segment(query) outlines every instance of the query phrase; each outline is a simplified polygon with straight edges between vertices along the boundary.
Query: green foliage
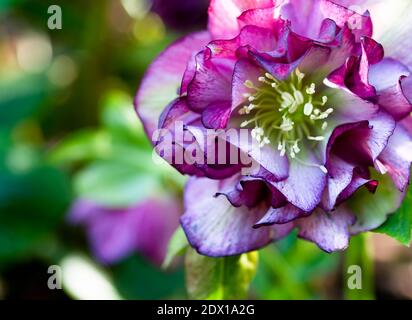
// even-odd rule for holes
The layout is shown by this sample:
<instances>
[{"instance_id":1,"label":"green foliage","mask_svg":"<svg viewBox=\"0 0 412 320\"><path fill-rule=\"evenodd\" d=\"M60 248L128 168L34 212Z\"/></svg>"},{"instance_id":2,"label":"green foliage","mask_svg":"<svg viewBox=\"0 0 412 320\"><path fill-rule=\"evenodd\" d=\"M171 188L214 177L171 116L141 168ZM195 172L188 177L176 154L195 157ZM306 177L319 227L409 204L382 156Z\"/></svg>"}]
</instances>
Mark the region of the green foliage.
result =
<instances>
[{"instance_id":1,"label":"green foliage","mask_svg":"<svg viewBox=\"0 0 412 320\"><path fill-rule=\"evenodd\" d=\"M184 275L181 269L167 273L159 269L152 266L140 257L133 256L120 263L112 268L112 277L115 285L122 297L129 299L154 299L183 298L184 294L182 286L184 279Z\"/></svg>"},{"instance_id":2,"label":"green foliage","mask_svg":"<svg viewBox=\"0 0 412 320\"><path fill-rule=\"evenodd\" d=\"M352 237L349 248L346 250L345 255L343 272L344 278L344 282L343 286L345 299L352 300L371 300L375 299L374 286L374 268L367 234L365 233ZM349 285L350 277L356 276L355 274L349 273L351 266L359 266L361 273L359 279L361 282L361 288L350 288Z\"/></svg>"},{"instance_id":3,"label":"green foliage","mask_svg":"<svg viewBox=\"0 0 412 320\"><path fill-rule=\"evenodd\" d=\"M182 189L183 178L166 164L155 164L152 159L152 147L148 141L133 109L131 98L121 91L110 91L102 101L101 128L94 130L84 130L68 137L57 146L50 154L50 158L53 163L69 166L80 165L81 169L74 175L74 187L76 195L111 207L119 207L132 205L150 196L156 196L163 192L168 182Z\"/></svg>"},{"instance_id":4,"label":"green foliage","mask_svg":"<svg viewBox=\"0 0 412 320\"><path fill-rule=\"evenodd\" d=\"M74 186L77 194L87 199L91 200L109 207L117 207L133 205L150 196L156 194L160 188L158 181L151 175L142 173L133 166L128 166L113 162L100 162L91 165L77 175L76 174Z\"/></svg>"},{"instance_id":5,"label":"green foliage","mask_svg":"<svg viewBox=\"0 0 412 320\"><path fill-rule=\"evenodd\" d=\"M186 284L189 298L194 299L227 300L225 299L246 299L251 281L255 275L258 261L258 253L254 252L238 256L219 258L211 258L197 254L193 249L189 249L186 254L186 259L185 263L186 271Z\"/></svg>"},{"instance_id":6,"label":"green foliage","mask_svg":"<svg viewBox=\"0 0 412 320\"><path fill-rule=\"evenodd\" d=\"M179 226L180 227L176 230L169 243L167 254L163 264L163 268L166 269L168 268L176 257L181 256L185 253L189 245L185 234L182 228Z\"/></svg>"},{"instance_id":7,"label":"green foliage","mask_svg":"<svg viewBox=\"0 0 412 320\"><path fill-rule=\"evenodd\" d=\"M298 240L295 231L284 239L260 251L260 262L257 274L252 284L253 294L260 299L266 299L297 300L326 298L327 296L322 284L323 279L333 275L332 273L338 265L339 261L339 253L328 254L318 249L318 247L312 243L306 241Z\"/></svg>"},{"instance_id":8,"label":"green foliage","mask_svg":"<svg viewBox=\"0 0 412 320\"><path fill-rule=\"evenodd\" d=\"M74 250L88 251L85 235L79 229L67 227L65 218L73 199L72 186L76 197L88 197L110 205L123 206L147 196L156 196L181 192L184 179L167 165L153 165L152 148L136 115L131 99L149 63L178 35L169 33L150 40L150 32L141 44L132 32L138 18L129 16L120 2L113 6L108 3L58 0L52 3L63 7L63 30L52 32L47 28L47 9L51 3L23 0L0 0L0 17L4 18L0 40L0 297L7 296L11 287L22 292L33 284L10 280L9 270L13 271L20 262L25 266L30 260L40 258L45 265L58 263L61 257ZM125 298L153 298L184 297L183 272L166 273L136 258L131 258L114 269L115 279ZM43 69L26 68L19 52L23 40L31 40L33 35L40 35L49 40L52 47L52 56L44 62ZM43 52L35 47L32 54L26 57L35 67ZM64 81L55 82L56 76ZM163 26L157 18L158 28ZM53 291L47 290L48 294L53 296ZM148 29L157 27L147 24Z\"/></svg>"},{"instance_id":9,"label":"green foliage","mask_svg":"<svg viewBox=\"0 0 412 320\"><path fill-rule=\"evenodd\" d=\"M14 167L7 163L0 169L0 265L8 263L26 257L29 252L33 253L48 241L56 227L64 221L64 216L71 199L71 193L68 178L60 171L53 167L43 164L39 158L31 168L25 165L23 171L15 171L21 168L14 163ZM16 146L9 150L9 155Z\"/></svg>"},{"instance_id":10,"label":"green foliage","mask_svg":"<svg viewBox=\"0 0 412 320\"><path fill-rule=\"evenodd\" d=\"M379 228L374 231L385 234L386 234L392 237L397 240L404 245L409 246L411 242L412 232L412 191L410 188L403 203L397 212L389 217L385 224L384 224Z\"/></svg>"},{"instance_id":11,"label":"green foliage","mask_svg":"<svg viewBox=\"0 0 412 320\"><path fill-rule=\"evenodd\" d=\"M28 76L14 77L0 78L0 126L11 128L19 122L35 113L38 113L40 108L43 104L49 93L49 88L47 80L45 77L40 75L41 76Z\"/></svg>"}]
</instances>

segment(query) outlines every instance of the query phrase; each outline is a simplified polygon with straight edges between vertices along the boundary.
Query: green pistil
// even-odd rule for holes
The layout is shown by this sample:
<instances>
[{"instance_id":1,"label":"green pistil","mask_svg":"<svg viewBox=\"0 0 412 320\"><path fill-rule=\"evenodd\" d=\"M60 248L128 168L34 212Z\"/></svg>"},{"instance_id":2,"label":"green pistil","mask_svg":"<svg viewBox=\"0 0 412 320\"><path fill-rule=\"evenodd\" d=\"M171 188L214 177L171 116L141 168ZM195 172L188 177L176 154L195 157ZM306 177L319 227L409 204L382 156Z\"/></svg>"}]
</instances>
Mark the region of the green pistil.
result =
<instances>
[{"instance_id":1,"label":"green pistil","mask_svg":"<svg viewBox=\"0 0 412 320\"><path fill-rule=\"evenodd\" d=\"M272 144L277 147L280 152L281 156L289 156L293 159L300 161L297 156L301 151L301 144L305 145L305 142L319 142L325 140L324 133L328 125L326 121L329 116L334 112L333 108L326 107L328 100L327 96L319 96L316 91L316 85L313 83L305 84L304 80L305 75L298 70L286 81L279 81L272 75L268 73L258 78L259 85L256 85L250 80L245 81L244 85L255 92L244 95L248 102L239 110L239 114L245 117L240 127L252 127L252 137L258 141L261 147L268 144ZM319 166L323 171L327 171L323 166Z\"/></svg>"}]
</instances>

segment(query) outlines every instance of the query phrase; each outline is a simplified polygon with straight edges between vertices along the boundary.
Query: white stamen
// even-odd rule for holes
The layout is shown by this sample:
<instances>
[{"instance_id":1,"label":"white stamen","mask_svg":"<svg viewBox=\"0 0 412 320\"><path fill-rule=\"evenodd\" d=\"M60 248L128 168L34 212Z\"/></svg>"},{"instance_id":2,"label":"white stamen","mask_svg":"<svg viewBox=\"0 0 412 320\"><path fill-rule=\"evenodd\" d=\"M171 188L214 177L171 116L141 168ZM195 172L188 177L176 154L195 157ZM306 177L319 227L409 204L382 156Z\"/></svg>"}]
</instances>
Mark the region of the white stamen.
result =
<instances>
[{"instance_id":1,"label":"white stamen","mask_svg":"<svg viewBox=\"0 0 412 320\"><path fill-rule=\"evenodd\" d=\"M279 142L278 145L278 149L279 151L282 150L282 146L283 148L282 143L283 142Z\"/></svg>"},{"instance_id":2,"label":"white stamen","mask_svg":"<svg viewBox=\"0 0 412 320\"><path fill-rule=\"evenodd\" d=\"M303 82L305 75L297 69L287 82L282 82L270 73L266 73L252 81L247 79L243 84L250 90L242 95L249 104L239 108L239 114L243 116L253 114L245 119L239 126L251 128L251 135L261 148L272 143L282 157L286 156L295 161L303 162L298 155L301 151L300 144L309 141L320 142L326 139L320 132L325 132L328 126L326 120L335 110L327 107L328 97L320 94L315 83ZM325 166L314 163L304 163L309 166L319 168L325 173L329 172ZM251 110L257 110L256 115Z\"/></svg>"},{"instance_id":3,"label":"white stamen","mask_svg":"<svg viewBox=\"0 0 412 320\"><path fill-rule=\"evenodd\" d=\"M310 87L307 88L306 91L307 94L312 95L316 93L316 86L313 82L310 86Z\"/></svg>"},{"instance_id":4,"label":"white stamen","mask_svg":"<svg viewBox=\"0 0 412 320\"><path fill-rule=\"evenodd\" d=\"M315 136L317 137L311 136L306 137L309 139L307 140L316 141L321 141L325 140L325 137L321 136Z\"/></svg>"},{"instance_id":5,"label":"white stamen","mask_svg":"<svg viewBox=\"0 0 412 320\"><path fill-rule=\"evenodd\" d=\"M289 111L290 114L292 114L296 112L298 108L299 104L298 106L297 102L295 102L291 105L293 106L290 106L288 111Z\"/></svg>"},{"instance_id":6,"label":"white stamen","mask_svg":"<svg viewBox=\"0 0 412 320\"><path fill-rule=\"evenodd\" d=\"M293 122L293 121L285 116L283 116L283 120L281 126L280 124L280 129L283 131L287 132L293 130L294 123Z\"/></svg>"},{"instance_id":7,"label":"white stamen","mask_svg":"<svg viewBox=\"0 0 412 320\"><path fill-rule=\"evenodd\" d=\"M328 174L328 171L326 167L322 165L319 166L319 167L323 173Z\"/></svg>"},{"instance_id":8,"label":"white stamen","mask_svg":"<svg viewBox=\"0 0 412 320\"><path fill-rule=\"evenodd\" d=\"M314 108L312 103L309 102L305 104L304 109L304 113L306 116L310 116L312 114L313 110L313 108Z\"/></svg>"},{"instance_id":9,"label":"white stamen","mask_svg":"<svg viewBox=\"0 0 412 320\"><path fill-rule=\"evenodd\" d=\"M290 93L286 92L282 92L282 95L281 96L285 103L288 103L290 105L294 102L294 98Z\"/></svg>"},{"instance_id":10,"label":"white stamen","mask_svg":"<svg viewBox=\"0 0 412 320\"><path fill-rule=\"evenodd\" d=\"M303 94L299 91L296 90L294 93L294 97L297 104L299 105L303 104L304 100Z\"/></svg>"},{"instance_id":11,"label":"white stamen","mask_svg":"<svg viewBox=\"0 0 412 320\"><path fill-rule=\"evenodd\" d=\"M273 81L277 82L278 81L274 76L269 73L265 73L266 78L267 78Z\"/></svg>"},{"instance_id":12,"label":"white stamen","mask_svg":"<svg viewBox=\"0 0 412 320\"><path fill-rule=\"evenodd\" d=\"M246 80L244 83L244 84L247 88L254 89L255 87L252 81L250 80Z\"/></svg>"},{"instance_id":13,"label":"white stamen","mask_svg":"<svg viewBox=\"0 0 412 320\"><path fill-rule=\"evenodd\" d=\"M301 150L298 145L298 141L295 141L295 142L292 148L293 148L293 149L296 154L300 153Z\"/></svg>"},{"instance_id":14,"label":"white stamen","mask_svg":"<svg viewBox=\"0 0 412 320\"><path fill-rule=\"evenodd\" d=\"M298 78L299 82L305 77L305 74L299 71L301 70L297 69L296 70L296 74Z\"/></svg>"},{"instance_id":15,"label":"white stamen","mask_svg":"<svg viewBox=\"0 0 412 320\"><path fill-rule=\"evenodd\" d=\"M264 137L260 145L261 148L266 145L270 144L270 142L269 138L265 137Z\"/></svg>"},{"instance_id":16,"label":"white stamen","mask_svg":"<svg viewBox=\"0 0 412 320\"><path fill-rule=\"evenodd\" d=\"M250 113L254 108L255 110L256 105L252 104L249 104L251 105L245 107L245 112L246 114L250 114Z\"/></svg>"}]
</instances>

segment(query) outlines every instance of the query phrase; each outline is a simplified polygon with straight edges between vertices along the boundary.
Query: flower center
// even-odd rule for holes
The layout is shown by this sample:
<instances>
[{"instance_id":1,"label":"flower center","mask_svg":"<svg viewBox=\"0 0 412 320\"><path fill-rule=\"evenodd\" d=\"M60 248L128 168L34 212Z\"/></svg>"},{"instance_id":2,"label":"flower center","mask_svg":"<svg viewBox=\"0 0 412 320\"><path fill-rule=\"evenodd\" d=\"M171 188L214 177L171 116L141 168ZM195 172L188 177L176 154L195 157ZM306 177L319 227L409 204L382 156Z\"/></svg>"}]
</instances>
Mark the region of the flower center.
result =
<instances>
[{"instance_id":1,"label":"flower center","mask_svg":"<svg viewBox=\"0 0 412 320\"><path fill-rule=\"evenodd\" d=\"M245 81L244 85L255 92L245 94L249 104L244 106L239 110L239 114L249 118L241 123L241 128L253 126L252 137L258 141L262 147L268 144L274 144L280 152L281 156L289 155L292 158L296 158L296 155L300 153L302 145L305 146L306 142L317 143L325 139L324 133L328 125L327 118L333 113L334 109L326 106L328 100L327 96L318 94L315 83L305 83L304 78L306 76L297 69L287 81L280 81L267 72L264 76L258 78L259 85L256 85L250 80Z\"/></svg>"}]
</instances>

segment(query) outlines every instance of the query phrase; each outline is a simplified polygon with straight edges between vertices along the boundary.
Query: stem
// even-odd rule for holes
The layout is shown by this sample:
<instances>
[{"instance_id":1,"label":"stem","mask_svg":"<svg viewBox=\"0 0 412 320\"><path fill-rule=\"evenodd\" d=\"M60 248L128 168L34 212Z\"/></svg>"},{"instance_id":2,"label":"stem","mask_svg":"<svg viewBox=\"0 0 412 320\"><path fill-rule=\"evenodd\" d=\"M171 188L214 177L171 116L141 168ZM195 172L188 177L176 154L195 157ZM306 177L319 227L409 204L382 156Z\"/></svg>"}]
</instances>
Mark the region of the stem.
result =
<instances>
[{"instance_id":1,"label":"stem","mask_svg":"<svg viewBox=\"0 0 412 320\"><path fill-rule=\"evenodd\" d=\"M304 283L297 279L296 274L278 248L272 245L270 252L265 252L261 255L262 261L264 261L267 266L269 266L274 275L277 277L282 287L286 289L293 300L303 300L310 299L311 296L306 287Z\"/></svg>"},{"instance_id":2,"label":"stem","mask_svg":"<svg viewBox=\"0 0 412 320\"><path fill-rule=\"evenodd\" d=\"M344 298L347 300L371 300L375 299L374 276L374 266L372 254L372 245L369 234L364 233L352 238L350 246L345 253L343 274Z\"/></svg>"}]
</instances>

